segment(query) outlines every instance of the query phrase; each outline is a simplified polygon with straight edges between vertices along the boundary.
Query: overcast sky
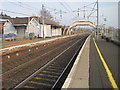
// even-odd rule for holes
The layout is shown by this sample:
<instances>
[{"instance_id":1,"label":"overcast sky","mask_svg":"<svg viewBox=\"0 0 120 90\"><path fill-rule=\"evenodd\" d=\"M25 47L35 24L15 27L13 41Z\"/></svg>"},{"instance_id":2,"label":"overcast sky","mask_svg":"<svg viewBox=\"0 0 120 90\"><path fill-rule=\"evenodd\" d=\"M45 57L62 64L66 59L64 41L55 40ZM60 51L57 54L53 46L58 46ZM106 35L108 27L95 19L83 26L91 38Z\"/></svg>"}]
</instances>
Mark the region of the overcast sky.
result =
<instances>
[{"instance_id":1,"label":"overcast sky","mask_svg":"<svg viewBox=\"0 0 120 90\"><path fill-rule=\"evenodd\" d=\"M84 20L91 21L96 24L96 18L94 17L87 18L84 19L84 12L82 11L80 13L79 19L77 17L77 12L73 12L71 11L76 11L79 7L82 10L84 10L83 6L86 5L90 4L92 4L88 6L90 7L86 8L85 9L86 10L85 15L86 17L91 13L90 8L93 8L95 0L9 0L3 1L5 0L0 0L0 9L7 10L16 12L21 13L23 13L21 14L19 14L8 12L2 11L4 12L12 17L16 17L25 16L30 15L28 16L39 15L41 8L42 4L44 4L45 8L50 11L54 18L56 17L56 20L60 22L63 25L71 25L74 21L79 20ZM120 0L99 0L99 25L103 25L105 23L103 19L104 18L106 18L106 26L118 27L118 1ZM63 13L63 16L61 20L60 18L59 9L60 10L67 13ZM96 12L92 14L92 16L96 16ZM54 11L55 8L58 11ZM23 15L22 14L26 14L28 15ZM62 3L62 4L60 3L61 1ZM1 10L0 11L1 13Z\"/></svg>"}]
</instances>

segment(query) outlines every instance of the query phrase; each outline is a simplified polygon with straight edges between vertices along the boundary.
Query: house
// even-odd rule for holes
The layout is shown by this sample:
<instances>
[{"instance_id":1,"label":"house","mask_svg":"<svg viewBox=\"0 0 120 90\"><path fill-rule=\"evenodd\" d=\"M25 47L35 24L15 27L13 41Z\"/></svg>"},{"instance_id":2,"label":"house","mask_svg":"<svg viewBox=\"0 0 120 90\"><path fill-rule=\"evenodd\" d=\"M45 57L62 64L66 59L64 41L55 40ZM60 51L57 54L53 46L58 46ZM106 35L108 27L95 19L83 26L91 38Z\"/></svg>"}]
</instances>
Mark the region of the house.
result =
<instances>
[{"instance_id":1,"label":"house","mask_svg":"<svg viewBox=\"0 0 120 90\"><path fill-rule=\"evenodd\" d=\"M49 19L44 19L45 23L47 26L48 27L49 25L49 32L48 32L46 27L45 34L46 36L44 37L52 36L50 37L54 36L58 36L62 35L62 26L61 26L56 22Z\"/></svg>"},{"instance_id":2,"label":"house","mask_svg":"<svg viewBox=\"0 0 120 90\"><path fill-rule=\"evenodd\" d=\"M37 31L36 27L32 28L30 26L28 29L29 24L30 25L33 27L34 25L31 24L31 18L27 17L23 17L19 18L11 18L10 20L15 28L17 32L17 37L20 38L25 38L29 37L29 33L31 33L30 29L34 29L32 30Z\"/></svg>"},{"instance_id":3,"label":"house","mask_svg":"<svg viewBox=\"0 0 120 90\"><path fill-rule=\"evenodd\" d=\"M17 34L17 33L14 26L13 25L10 21L9 19L0 19L0 28L1 26L0 30L0 34L5 34L3 35L11 33L16 34Z\"/></svg>"},{"instance_id":4,"label":"house","mask_svg":"<svg viewBox=\"0 0 120 90\"><path fill-rule=\"evenodd\" d=\"M21 38L28 38L30 33L35 33L33 34L37 37L48 37L57 36L61 35L62 31L61 30L61 26L57 23L56 22L46 18L47 19L44 19L44 25L43 27L42 21L43 19L40 17L32 16L34 17L21 17L13 18L9 19L12 23L16 30L17 34L18 37Z\"/></svg>"}]
</instances>

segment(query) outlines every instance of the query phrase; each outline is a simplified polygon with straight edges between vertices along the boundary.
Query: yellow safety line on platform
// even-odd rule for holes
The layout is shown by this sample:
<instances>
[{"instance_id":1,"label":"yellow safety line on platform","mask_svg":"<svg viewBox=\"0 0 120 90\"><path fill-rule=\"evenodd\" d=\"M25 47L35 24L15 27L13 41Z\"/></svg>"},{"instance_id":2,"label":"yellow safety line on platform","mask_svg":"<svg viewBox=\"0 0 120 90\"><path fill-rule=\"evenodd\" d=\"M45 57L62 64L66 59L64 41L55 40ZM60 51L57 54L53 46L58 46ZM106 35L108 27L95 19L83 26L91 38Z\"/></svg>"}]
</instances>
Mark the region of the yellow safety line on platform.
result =
<instances>
[{"instance_id":1,"label":"yellow safety line on platform","mask_svg":"<svg viewBox=\"0 0 120 90\"><path fill-rule=\"evenodd\" d=\"M113 77L111 72L106 63L103 57L102 56L102 55L96 43L94 38L93 37L94 44L96 48L101 60L106 71L110 82L111 82L111 84L114 89L114 90L118 90L118 87Z\"/></svg>"}]
</instances>

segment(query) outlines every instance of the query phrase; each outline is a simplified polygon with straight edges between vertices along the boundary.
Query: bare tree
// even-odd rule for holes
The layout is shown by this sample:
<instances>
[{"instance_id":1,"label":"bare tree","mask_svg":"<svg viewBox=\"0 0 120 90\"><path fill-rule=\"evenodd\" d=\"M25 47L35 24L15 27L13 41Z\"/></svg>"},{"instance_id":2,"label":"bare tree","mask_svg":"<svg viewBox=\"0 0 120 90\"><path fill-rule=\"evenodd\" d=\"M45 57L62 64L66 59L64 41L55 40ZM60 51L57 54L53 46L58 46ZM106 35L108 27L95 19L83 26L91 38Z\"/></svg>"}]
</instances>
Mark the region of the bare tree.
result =
<instances>
[{"instance_id":1,"label":"bare tree","mask_svg":"<svg viewBox=\"0 0 120 90\"><path fill-rule=\"evenodd\" d=\"M43 8L40 13L42 14L40 15L45 17L44 18L52 19L53 18L50 12L44 8Z\"/></svg>"}]
</instances>

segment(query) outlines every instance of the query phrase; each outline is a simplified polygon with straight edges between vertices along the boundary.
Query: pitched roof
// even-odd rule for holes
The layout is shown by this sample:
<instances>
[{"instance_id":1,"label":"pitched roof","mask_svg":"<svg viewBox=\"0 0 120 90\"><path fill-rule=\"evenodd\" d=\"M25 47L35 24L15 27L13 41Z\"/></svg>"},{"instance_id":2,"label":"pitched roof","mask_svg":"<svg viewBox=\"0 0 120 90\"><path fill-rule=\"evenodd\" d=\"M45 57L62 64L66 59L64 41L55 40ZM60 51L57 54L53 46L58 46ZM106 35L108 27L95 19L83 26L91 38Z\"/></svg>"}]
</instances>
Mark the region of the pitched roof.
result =
<instances>
[{"instance_id":1,"label":"pitched roof","mask_svg":"<svg viewBox=\"0 0 120 90\"><path fill-rule=\"evenodd\" d=\"M8 19L12 22L10 23L17 24L28 24L28 17L25 17L21 18L12 18Z\"/></svg>"},{"instance_id":2,"label":"pitched roof","mask_svg":"<svg viewBox=\"0 0 120 90\"><path fill-rule=\"evenodd\" d=\"M49 25L60 26L59 23L56 22L50 19L46 18L44 19L44 23ZM42 17L38 17L34 16L33 18L37 19L35 20L38 21L41 25L42 23ZM39 18L39 19L38 20L38 18Z\"/></svg>"},{"instance_id":3,"label":"pitched roof","mask_svg":"<svg viewBox=\"0 0 120 90\"><path fill-rule=\"evenodd\" d=\"M4 24L7 20L5 19L1 19L0 17L0 24Z\"/></svg>"},{"instance_id":4,"label":"pitched roof","mask_svg":"<svg viewBox=\"0 0 120 90\"><path fill-rule=\"evenodd\" d=\"M42 18L41 17L33 16L31 17L22 17L12 18L8 19L12 22L10 23L17 24L28 24L28 20L31 20L33 18L38 22L41 24L42 24ZM45 18L44 21L44 23L49 25L60 26L58 23L52 20Z\"/></svg>"}]
</instances>

